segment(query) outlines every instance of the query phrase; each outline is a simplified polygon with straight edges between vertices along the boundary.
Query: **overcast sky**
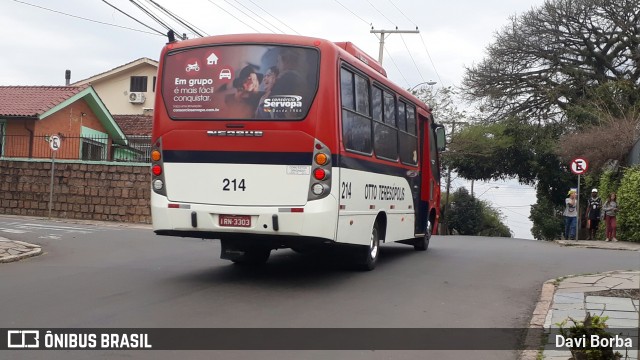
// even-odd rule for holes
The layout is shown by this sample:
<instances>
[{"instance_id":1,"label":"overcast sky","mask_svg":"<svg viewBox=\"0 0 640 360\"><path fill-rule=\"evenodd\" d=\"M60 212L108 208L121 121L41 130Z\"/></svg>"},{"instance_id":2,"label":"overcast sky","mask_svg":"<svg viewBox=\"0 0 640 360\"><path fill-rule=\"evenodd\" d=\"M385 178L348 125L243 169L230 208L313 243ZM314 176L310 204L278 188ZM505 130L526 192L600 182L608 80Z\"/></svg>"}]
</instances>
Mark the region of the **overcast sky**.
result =
<instances>
[{"instance_id":1,"label":"overcast sky","mask_svg":"<svg viewBox=\"0 0 640 360\"><path fill-rule=\"evenodd\" d=\"M351 41L374 57L378 56L378 40L369 29L412 29L419 28L420 34L391 34L386 40L383 64L391 80L406 88L428 81L437 81L434 87L459 85L466 67L483 59L485 47L491 42L496 31L509 23L509 18L542 4L544 0L455 0L445 1L425 0L309 0L287 1L259 0L155 0L161 5L203 30L209 35L282 31L288 33L324 38L333 41ZM84 18L125 27L152 32L114 9L101 0L0 0L0 21L5 29L4 48L0 57L0 85L64 85L64 75L66 68L72 71L72 82L84 79L142 57L157 59L166 40L164 36L110 26L67 16L31 6L27 3ZM531 238L528 205L535 203L534 189L518 186L514 180L504 183L475 183L475 193L490 201L501 209L516 237ZM167 32L127 0L106 0L151 27ZM467 182L457 179L453 186L468 186ZM147 0L140 0L144 4L158 13Z\"/></svg>"}]
</instances>

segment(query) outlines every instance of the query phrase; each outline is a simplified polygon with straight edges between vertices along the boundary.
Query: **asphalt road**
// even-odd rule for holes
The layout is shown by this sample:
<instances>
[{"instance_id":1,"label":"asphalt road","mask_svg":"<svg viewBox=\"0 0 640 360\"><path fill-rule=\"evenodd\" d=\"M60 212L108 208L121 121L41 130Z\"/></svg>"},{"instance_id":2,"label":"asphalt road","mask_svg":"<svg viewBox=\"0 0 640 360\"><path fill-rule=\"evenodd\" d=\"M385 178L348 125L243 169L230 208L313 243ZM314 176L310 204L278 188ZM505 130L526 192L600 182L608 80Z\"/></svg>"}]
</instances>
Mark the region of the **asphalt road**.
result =
<instances>
[{"instance_id":1,"label":"asphalt road","mask_svg":"<svg viewBox=\"0 0 640 360\"><path fill-rule=\"evenodd\" d=\"M434 237L428 252L415 252L409 245L383 244L378 267L372 272L350 271L329 257L300 255L288 250L275 251L265 268L245 269L219 259L219 241L154 236L150 228L65 223L26 218L0 216L0 236L42 245L45 254L18 262L0 265L0 328L54 327L58 328L147 327L209 328L228 327L323 327L516 328L527 327L543 282L564 275L639 268L640 260L638 252L560 247L551 243L516 239L454 236ZM0 354L0 359L84 359L89 358L206 359L409 359L422 358L459 359L463 358L514 359L516 351L475 352L359 351L291 351L145 352L15 351Z\"/></svg>"}]
</instances>

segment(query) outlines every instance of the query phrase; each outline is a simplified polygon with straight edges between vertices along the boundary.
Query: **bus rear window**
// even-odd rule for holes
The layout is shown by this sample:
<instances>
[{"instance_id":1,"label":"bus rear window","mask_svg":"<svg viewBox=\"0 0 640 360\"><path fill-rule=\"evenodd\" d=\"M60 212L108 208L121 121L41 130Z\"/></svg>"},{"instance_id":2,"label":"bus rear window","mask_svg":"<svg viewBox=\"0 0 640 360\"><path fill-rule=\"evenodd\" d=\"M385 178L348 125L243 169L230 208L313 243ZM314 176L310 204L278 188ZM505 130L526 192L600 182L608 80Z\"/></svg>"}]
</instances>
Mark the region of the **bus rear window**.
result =
<instances>
[{"instance_id":1,"label":"bus rear window","mask_svg":"<svg viewBox=\"0 0 640 360\"><path fill-rule=\"evenodd\" d=\"M265 45L219 45L176 51L168 54L164 60L162 79L162 94L169 116L175 120L207 119L216 120L300 120L306 117L317 89L318 76L319 53L316 49L287 46Z\"/></svg>"}]
</instances>

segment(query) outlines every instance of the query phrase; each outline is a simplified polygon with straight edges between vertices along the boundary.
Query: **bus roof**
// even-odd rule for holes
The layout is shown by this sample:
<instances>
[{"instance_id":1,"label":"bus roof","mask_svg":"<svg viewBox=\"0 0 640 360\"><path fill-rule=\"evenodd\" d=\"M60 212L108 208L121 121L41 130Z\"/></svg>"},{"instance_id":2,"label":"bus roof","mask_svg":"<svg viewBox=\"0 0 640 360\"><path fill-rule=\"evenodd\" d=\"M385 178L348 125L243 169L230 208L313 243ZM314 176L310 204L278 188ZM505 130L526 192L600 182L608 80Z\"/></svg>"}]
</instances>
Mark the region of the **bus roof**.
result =
<instances>
[{"instance_id":1,"label":"bus roof","mask_svg":"<svg viewBox=\"0 0 640 360\"><path fill-rule=\"evenodd\" d=\"M377 73L377 78L385 78L379 80L392 89L413 102L420 108L430 113L431 111L430 107L405 89L393 83L387 79L387 73L379 62L359 48L350 42L332 42L325 39L297 35L275 34L226 34L192 39L168 43L165 47L167 51L189 47L194 47L210 45L212 43L222 44L227 43L262 43L285 44L316 47L329 46L358 60L351 65L356 65L358 62L368 66L364 67L373 70L373 74Z\"/></svg>"}]
</instances>

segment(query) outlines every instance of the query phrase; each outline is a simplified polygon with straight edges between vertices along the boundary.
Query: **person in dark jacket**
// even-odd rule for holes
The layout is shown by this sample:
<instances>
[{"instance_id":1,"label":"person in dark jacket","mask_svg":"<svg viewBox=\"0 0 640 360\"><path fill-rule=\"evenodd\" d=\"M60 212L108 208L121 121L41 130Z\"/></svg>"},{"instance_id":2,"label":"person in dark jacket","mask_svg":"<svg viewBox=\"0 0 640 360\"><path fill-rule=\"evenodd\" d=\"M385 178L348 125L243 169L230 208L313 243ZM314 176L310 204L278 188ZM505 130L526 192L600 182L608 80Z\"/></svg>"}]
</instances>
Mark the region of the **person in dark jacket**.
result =
<instances>
[{"instance_id":1,"label":"person in dark jacket","mask_svg":"<svg viewBox=\"0 0 640 360\"><path fill-rule=\"evenodd\" d=\"M594 188L591 193L591 197L587 200L587 207L585 215L585 218L588 219L589 225L589 235L588 240L592 240L596 238L596 234L599 224L600 220L600 216L602 204L601 200L598 196L598 190Z\"/></svg>"}]
</instances>

